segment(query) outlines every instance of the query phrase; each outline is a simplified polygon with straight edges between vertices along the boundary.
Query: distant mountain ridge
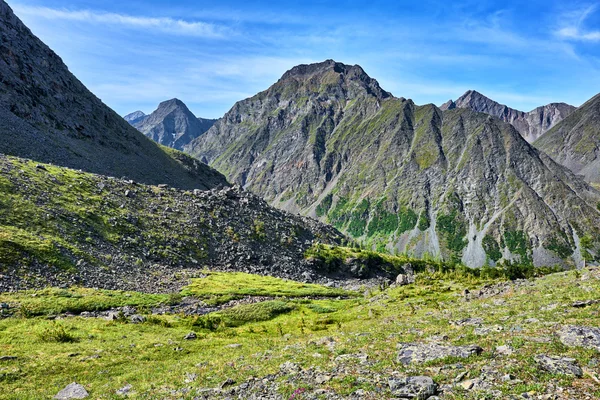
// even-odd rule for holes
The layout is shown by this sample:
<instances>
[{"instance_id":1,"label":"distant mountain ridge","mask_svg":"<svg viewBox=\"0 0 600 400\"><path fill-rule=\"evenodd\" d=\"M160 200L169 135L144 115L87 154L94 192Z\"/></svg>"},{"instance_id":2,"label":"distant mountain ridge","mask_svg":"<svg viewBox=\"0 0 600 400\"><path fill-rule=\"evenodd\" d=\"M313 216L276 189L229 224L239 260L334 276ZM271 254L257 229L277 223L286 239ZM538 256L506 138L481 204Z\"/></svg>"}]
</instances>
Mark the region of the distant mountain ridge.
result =
<instances>
[{"instance_id":1,"label":"distant mountain ridge","mask_svg":"<svg viewBox=\"0 0 600 400\"><path fill-rule=\"evenodd\" d=\"M182 153L162 148L143 136L89 91L68 69L59 56L38 39L15 15L6 2L0 0L0 33L2 40L0 47L0 153L22 157L105 175L123 177L150 184L167 184L183 188L209 189L219 185L228 185L224 177L212 169Z\"/></svg>"},{"instance_id":2,"label":"distant mountain ridge","mask_svg":"<svg viewBox=\"0 0 600 400\"><path fill-rule=\"evenodd\" d=\"M563 103L553 103L543 106L538 107L530 112L525 112L514 109L496 102L478 92L473 90L469 90L455 101L450 100L439 107L442 110L448 110L456 108L467 108L477 112L485 113L497 117L506 122L511 123L529 143L533 142L546 132L573 112L576 107Z\"/></svg>"},{"instance_id":3,"label":"distant mountain ridge","mask_svg":"<svg viewBox=\"0 0 600 400\"><path fill-rule=\"evenodd\" d=\"M576 173L584 176L587 181L600 186L600 93L580 107L574 112L537 140L533 145L551 156L554 160L570 169Z\"/></svg>"},{"instance_id":4,"label":"distant mountain ridge","mask_svg":"<svg viewBox=\"0 0 600 400\"><path fill-rule=\"evenodd\" d=\"M130 119L130 124L151 139L165 146L181 150L194 139L206 132L217 120L197 118L180 99L172 99L160 103L157 109L149 115L144 115L140 111L129 114L123 118Z\"/></svg>"},{"instance_id":5,"label":"distant mountain ridge","mask_svg":"<svg viewBox=\"0 0 600 400\"><path fill-rule=\"evenodd\" d=\"M127 122L133 125L135 123L146 117L146 114L143 112L138 110L132 113L128 114L123 117Z\"/></svg>"},{"instance_id":6,"label":"distant mountain ridge","mask_svg":"<svg viewBox=\"0 0 600 400\"><path fill-rule=\"evenodd\" d=\"M238 103L206 133L193 141L185 150L224 173L229 179L262 196L274 206L319 218L376 248L460 261L474 268L511 260L542 265L582 265L583 259L600 258L600 211L596 208L600 193L527 143L513 126L497 118L462 108L443 111L433 105L417 106L410 100L394 97L386 91L359 66L351 66L329 60L322 63L294 67L269 89Z\"/></svg>"}]
</instances>

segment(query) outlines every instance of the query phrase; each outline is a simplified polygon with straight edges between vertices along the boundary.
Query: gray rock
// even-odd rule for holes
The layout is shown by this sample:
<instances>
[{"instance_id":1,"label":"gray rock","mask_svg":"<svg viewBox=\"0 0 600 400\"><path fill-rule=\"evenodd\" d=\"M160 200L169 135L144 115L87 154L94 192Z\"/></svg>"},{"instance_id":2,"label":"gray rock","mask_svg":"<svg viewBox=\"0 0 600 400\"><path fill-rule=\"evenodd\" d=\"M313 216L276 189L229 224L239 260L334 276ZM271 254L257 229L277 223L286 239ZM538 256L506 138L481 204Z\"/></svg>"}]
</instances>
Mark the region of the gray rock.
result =
<instances>
[{"instance_id":1,"label":"gray rock","mask_svg":"<svg viewBox=\"0 0 600 400\"><path fill-rule=\"evenodd\" d=\"M471 356L480 354L483 350L481 347L475 345L461 346L455 346L443 345L436 343L400 343L398 346L398 350L397 361L402 364L407 365L411 363L421 363L447 357L451 356L453 357L466 358Z\"/></svg>"},{"instance_id":2,"label":"gray rock","mask_svg":"<svg viewBox=\"0 0 600 400\"><path fill-rule=\"evenodd\" d=\"M85 388L81 385L74 382L68 385L55 396L54 399L58 400L81 399L87 398L89 395Z\"/></svg>"},{"instance_id":3,"label":"gray rock","mask_svg":"<svg viewBox=\"0 0 600 400\"><path fill-rule=\"evenodd\" d=\"M122 396L126 396L132 391L133 387L131 384L128 384L123 387L117 390L116 393L117 395Z\"/></svg>"},{"instance_id":4,"label":"gray rock","mask_svg":"<svg viewBox=\"0 0 600 400\"><path fill-rule=\"evenodd\" d=\"M409 284L414 283L414 276L413 276L406 274L399 274L396 278L396 279L395 283L400 286L408 285Z\"/></svg>"},{"instance_id":5,"label":"gray rock","mask_svg":"<svg viewBox=\"0 0 600 400\"><path fill-rule=\"evenodd\" d=\"M432 396L436 394L438 385L429 377L425 376L414 376L416 377L396 378L389 378L388 383L391 391L393 395L401 398L405 398L421 400L429 399Z\"/></svg>"},{"instance_id":6,"label":"gray rock","mask_svg":"<svg viewBox=\"0 0 600 400\"><path fill-rule=\"evenodd\" d=\"M534 356L534 359L539 368L548 372L555 374L571 375L577 377L582 377L583 373L582 369L578 365L576 360L572 358L561 357L557 356L550 356L542 354Z\"/></svg>"},{"instance_id":7,"label":"gray rock","mask_svg":"<svg viewBox=\"0 0 600 400\"><path fill-rule=\"evenodd\" d=\"M130 322L136 324L142 323L146 321L146 318L143 316L138 314L134 314L129 317Z\"/></svg>"},{"instance_id":8,"label":"gray rock","mask_svg":"<svg viewBox=\"0 0 600 400\"><path fill-rule=\"evenodd\" d=\"M194 340L198 337L197 336L195 332L191 332L184 336L184 340Z\"/></svg>"},{"instance_id":9,"label":"gray rock","mask_svg":"<svg viewBox=\"0 0 600 400\"><path fill-rule=\"evenodd\" d=\"M581 347L593 349L600 351L600 328L580 326L564 326L558 333L561 342L567 346L572 347Z\"/></svg>"}]
</instances>

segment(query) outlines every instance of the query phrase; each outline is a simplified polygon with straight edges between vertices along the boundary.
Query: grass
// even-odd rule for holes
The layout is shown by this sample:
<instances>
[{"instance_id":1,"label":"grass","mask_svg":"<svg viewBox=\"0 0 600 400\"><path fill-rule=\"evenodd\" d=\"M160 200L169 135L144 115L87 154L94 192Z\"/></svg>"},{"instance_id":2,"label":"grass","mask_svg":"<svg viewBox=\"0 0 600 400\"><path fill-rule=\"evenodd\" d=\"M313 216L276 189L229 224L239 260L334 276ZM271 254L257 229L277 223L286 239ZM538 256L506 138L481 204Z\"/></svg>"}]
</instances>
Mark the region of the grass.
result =
<instances>
[{"instance_id":1,"label":"grass","mask_svg":"<svg viewBox=\"0 0 600 400\"><path fill-rule=\"evenodd\" d=\"M416 284L382 290L369 289L359 297L311 299L293 297L301 293L332 293L330 288L304 284L242 274L209 274L186 288L204 296L250 293L276 297L286 292L288 298L238 306L211 314L217 324L211 329L198 325L198 318L181 315L153 316L142 324L74 317L55 322L33 315L12 317L0 321L0 355L16 356L15 360L0 362L1 399L49 399L70 382L76 381L84 385L93 398L116 398L114 392L126 384L132 384L136 393L131 398L194 398L200 388L218 386L228 378L240 383L252 377L261 378L277 371L286 360L330 372L339 362L334 360L341 354L368 354L373 363L366 367L385 378L393 372L430 375L440 384L451 383L458 372L444 366L457 360L437 360L422 366L404 366L395 363L394 343L422 341L433 336L446 335L450 344L478 344L486 351L480 356L460 361L474 378L487 366L495 365L499 374L511 373L524 383L515 385L500 382L496 388L507 398L531 390L540 391L554 379L568 391L587 386L592 396L600 394L598 386L589 378L574 380L540 371L533 362L533 355L542 353L575 357L582 366L593 366L598 352L563 346L553 338L556 327L565 324L597 325L600 307L572 308L568 305L575 300L595 299L600 289L600 279L589 277L590 272L565 272L546 276L493 297L465 302L460 293L465 289L471 290L498 281L449 271L435 271L419 273ZM49 310L51 302L95 300L99 309L109 301L147 305L170 300L168 296L74 289L3 294L1 300L15 305L27 302ZM355 368L349 366L321 387L346 395L360 388L379 391L378 399L390 397L386 383L364 382ZM474 335L474 326L459 326L450 322L468 317L482 318L484 326L500 325L504 329L482 336ZM505 358L492 357L493 348L511 343L518 351ZM291 381L281 385L282 394L302 393L301 387ZM481 393L459 392L456 399L485 398ZM188 342L182 338L193 329L199 338ZM329 337L336 343L332 348L321 344L324 337ZM190 372L198 375L192 384L183 382ZM171 392L184 387L192 387L189 393ZM548 343L537 341L536 337L549 338Z\"/></svg>"},{"instance_id":2,"label":"grass","mask_svg":"<svg viewBox=\"0 0 600 400\"><path fill-rule=\"evenodd\" d=\"M328 297L351 296L356 294L343 290L312 284L303 283L271 277L242 273L206 272L206 277L193 280L182 292L183 295L192 295L206 301L210 304L220 304L231 300L249 296L287 297L291 298L312 297Z\"/></svg>"}]
</instances>

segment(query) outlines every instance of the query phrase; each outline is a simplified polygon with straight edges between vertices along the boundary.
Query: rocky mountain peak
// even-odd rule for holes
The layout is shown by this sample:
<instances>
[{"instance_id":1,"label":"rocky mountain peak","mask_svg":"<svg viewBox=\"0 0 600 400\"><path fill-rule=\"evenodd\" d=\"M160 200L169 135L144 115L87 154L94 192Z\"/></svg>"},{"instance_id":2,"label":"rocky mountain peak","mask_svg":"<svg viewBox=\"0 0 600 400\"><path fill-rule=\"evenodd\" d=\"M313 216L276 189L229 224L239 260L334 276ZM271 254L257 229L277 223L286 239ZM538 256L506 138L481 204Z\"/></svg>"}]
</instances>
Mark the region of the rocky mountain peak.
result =
<instances>
[{"instance_id":1,"label":"rocky mountain peak","mask_svg":"<svg viewBox=\"0 0 600 400\"><path fill-rule=\"evenodd\" d=\"M189 110L185 103L177 98L172 98L174 99L167 100L160 103L156 111L161 110L168 110L168 111L176 109L182 109L185 111L189 111Z\"/></svg>"},{"instance_id":2,"label":"rocky mountain peak","mask_svg":"<svg viewBox=\"0 0 600 400\"><path fill-rule=\"evenodd\" d=\"M145 117L147 115L143 112L138 110L138 111L133 112L128 114L123 117L126 121L133 125L134 123L138 122Z\"/></svg>"},{"instance_id":3,"label":"rocky mountain peak","mask_svg":"<svg viewBox=\"0 0 600 400\"><path fill-rule=\"evenodd\" d=\"M184 102L176 98L174 98L160 103L156 110L151 114L132 123L133 126L153 140L163 145L177 149L181 149L191 141L206 132L215 122L215 120L197 118L189 109Z\"/></svg>"},{"instance_id":4,"label":"rocky mountain peak","mask_svg":"<svg viewBox=\"0 0 600 400\"><path fill-rule=\"evenodd\" d=\"M311 64L304 64L296 66L285 73L275 86L282 85L288 85L293 81L306 85L318 85L320 90L334 89L341 86L345 89L353 89L348 91L354 94L354 89L360 89L364 90L369 94L377 97L381 99L392 97L392 94L383 90L377 81L369 76L360 65L348 65L332 60L327 60L323 62Z\"/></svg>"},{"instance_id":5,"label":"rocky mountain peak","mask_svg":"<svg viewBox=\"0 0 600 400\"><path fill-rule=\"evenodd\" d=\"M474 90L468 90L455 101L450 100L439 107L444 111L456 108L466 108L478 112L487 113L513 125L530 144L574 111L576 107L563 103L551 103L547 105L541 106L529 112L520 111L499 103L493 100L479 92Z\"/></svg>"}]
</instances>

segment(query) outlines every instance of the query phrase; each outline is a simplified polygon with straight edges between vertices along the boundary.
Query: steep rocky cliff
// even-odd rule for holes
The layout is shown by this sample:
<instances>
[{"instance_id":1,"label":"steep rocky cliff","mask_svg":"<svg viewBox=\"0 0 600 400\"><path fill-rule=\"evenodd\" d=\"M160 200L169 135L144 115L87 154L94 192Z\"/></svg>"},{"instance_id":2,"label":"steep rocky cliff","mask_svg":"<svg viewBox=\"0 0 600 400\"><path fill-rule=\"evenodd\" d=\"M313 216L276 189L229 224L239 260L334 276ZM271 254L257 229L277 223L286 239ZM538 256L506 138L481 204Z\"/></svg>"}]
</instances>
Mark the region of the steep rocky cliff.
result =
<instances>
[{"instance_id":1,"label":"steep rocky cliff","mask_svg":"<svg viewBox=\"0 0 600 400\"><path fill-rule=\"evenodd\" d=\"M577 174L583 175L587 181L600 185L600 94L591 99L560 123L537 140L534 145L551 156L557 162L569 168Z\"/></svg>"},{"instance_id":2,"label":"steep rocky cliff","mask_svg":"<svg viewBox=\"0 0 600 400\"><path fill-rule=\"evenodd\" d=\"M192 142L185 150L221 171L231 180L266 198L271 204L284 209L318 217L376 247L415 255L460 260L473 267L509 260L540 265L581 264L583 259L600 256L600 211L596 208L600 195L580 179L528 144L513 126L493 117L462 108L442 111L433 105L417 106L410 100L394 97L383 89L358 66L349 66L329 60L322 63L295 67L267 90L238 103L205 134Z\"/></svg>"},{"instance_id":3,"label":"steep rocky cliff","mask_svg":"<svg viewBox=\"0 0 600 400\"><path fill-rule=\"evenodd\" d=\"M8 154L102 174L129 178L142 182L157 184L165 183L184 188L209 188L227 184L224 177L205 165L182 154L165 150L142 135L96 97L70 73L67 67L57 55L36 37L16 16L4 1L0 1L0 124L0 153Z\"/></svg>"},{"instance_id":4,"label":"steep rocky cliff","mask_svg":"<svg viewBox=\"0 0 600 400\"><path fill-rule=\"evenodd\" d=\"M160 103L157 109L151 114L135 120L131 124L141 132L154 141L166 146L181 150L187 144L207 131L215 122L215 120L197 118L187 107L181 100L174 99Z\"/></svg>"},{"instance_id":5,"label":"steep rocky cliff","mask_svg":"<svg viewBox=\"0 0 600 400\"><path fill-rule=\"evenodd\" d=\"M553 103L543 106L538 107L530 112L519 111L498 103L475 91L470 90L455 101L450 100L439 108L443 110L448 110L456 108L467 108L477 112L482 112L500 118L500 119L513 125L526 140L531 143L569 115L577 108L564 103Z\"/></svg>"}]
</instances>

